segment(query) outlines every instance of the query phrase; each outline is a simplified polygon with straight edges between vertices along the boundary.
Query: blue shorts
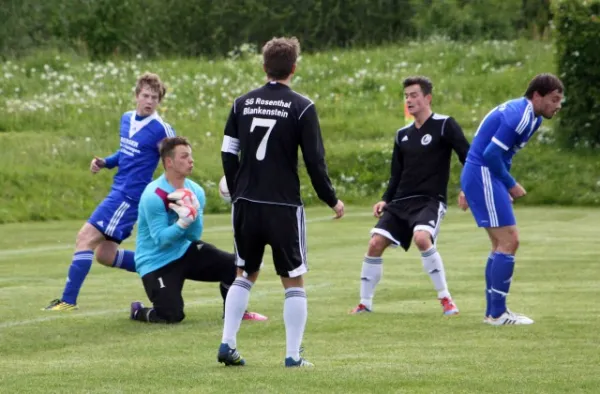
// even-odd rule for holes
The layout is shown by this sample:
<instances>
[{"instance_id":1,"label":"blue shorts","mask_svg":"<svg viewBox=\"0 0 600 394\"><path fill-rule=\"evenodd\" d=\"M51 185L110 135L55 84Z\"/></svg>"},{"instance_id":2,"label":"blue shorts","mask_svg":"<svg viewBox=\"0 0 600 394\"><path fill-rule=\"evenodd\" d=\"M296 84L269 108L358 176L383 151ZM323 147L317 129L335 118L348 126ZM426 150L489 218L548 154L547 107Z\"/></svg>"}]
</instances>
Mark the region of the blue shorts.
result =
<instances>
[{"instance_id":1,"label":"blue shorts","mask_svg":"<svg viewBox=\"0 0 600 394\"><path fill-rule=\"evenodd\" d=\"M109 194L96 209L87 221L102 233L109 240L120 243L131 235L133 228L137 220L138 212L138 202L128 198L121 192L112 190Z\"/></svg>"},{"instance_id":2,"label":"blue shorts","mask_svg":"<svg viewBox=\"0 0 600 394\"><path fill-rule=\"evenodd\" d=\"M478 226L483 228L510 226L516 224L516 221L509 193L505 186L491 174L488 167L466 163L461 174L461 186L472 213Z\"/></svg>"}]
</instances>

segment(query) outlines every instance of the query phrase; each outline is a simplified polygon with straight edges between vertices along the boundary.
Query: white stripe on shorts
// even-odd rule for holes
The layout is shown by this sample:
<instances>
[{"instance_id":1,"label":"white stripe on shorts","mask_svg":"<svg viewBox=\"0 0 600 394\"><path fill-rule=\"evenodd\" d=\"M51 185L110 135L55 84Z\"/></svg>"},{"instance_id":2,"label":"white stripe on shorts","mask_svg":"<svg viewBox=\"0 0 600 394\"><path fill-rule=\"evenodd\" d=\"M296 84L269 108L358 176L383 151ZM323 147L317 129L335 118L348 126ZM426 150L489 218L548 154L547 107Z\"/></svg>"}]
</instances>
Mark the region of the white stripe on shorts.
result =
<instances>
[{"instance_id":1,"label":"white stripe on shorts","mask_svg":"<svg viewBox=\"0 0 600 394\"><path fill-rule=\"evenodd\" d=\"M300 205L296 210L297 224L298 228L299 240L299 250L301 257L302 265L293 270L288 272L289 277L291 278L299 276L307 272L308 270L307 258L306 235L306 225L305 221L304 208Z\"/></svg>"},{"instance_id":2,"label":"white stripe on shorts","mask_svg":"<svg viewBox=\"0 0 600 394\"><path fill-rule=\"evenodd\" d=\"M482 166L481 169L482 179L484 188L484 192L486 207L489 215L490 223L490 227L498 227L498 219L495 205L494 201L492 180L490 175L489 168Z\"/></svg>"},{"instance_id":3,"label":"white stripe on shorts","mask_svg":"<svg viewBox=\"0 0 600 394\"><path fill-rule=\"evenodd\" d=\"M113 215L106 229L105 235L112 236L116 227L126 211L130 206L128 203L124 202L123 201Z\"/></svg>"}]
</instances>

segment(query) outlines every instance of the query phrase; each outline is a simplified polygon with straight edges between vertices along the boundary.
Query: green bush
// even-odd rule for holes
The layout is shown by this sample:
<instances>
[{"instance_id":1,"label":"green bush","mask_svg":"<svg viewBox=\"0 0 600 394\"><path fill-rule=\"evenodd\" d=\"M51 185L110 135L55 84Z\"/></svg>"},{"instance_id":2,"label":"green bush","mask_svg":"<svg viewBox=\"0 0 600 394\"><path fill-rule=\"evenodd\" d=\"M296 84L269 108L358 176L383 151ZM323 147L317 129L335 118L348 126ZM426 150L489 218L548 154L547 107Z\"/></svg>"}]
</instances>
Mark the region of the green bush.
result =
<instances>
[{"instance_id":1,"label":"green bush","mask_svg":"<svg viewBox=\"0 0 600 394\"><path fill-rule=\"evenodd\" d=\"M8 58L25 53L33 49L47 46L72 49L97 59L116 55L155 57L176 56L180 57L224 55L244 43L249 43L259 47L274 35L297 35L305 49L312 51L341 47L363 47L367 45L398 42L417 37L427 37L434 34L456 39L514 39L532 23L543 27L548 24L547 0L287 0L172 0L167 3L162 0L20 0L0 0L0 6L5 16L0 34L0 56Z\"/></svg>"},{"instance_id":2,"label":"green bush","mask_svg":"<svg viewBox=\"0 0 600 394\"><path fill-rule=\"evenodd\" d=\"M600 83L600 52L597 47L600 42L600 0L565 0L558 3L556 14L558 61L558 72L565 86L565 93L566 99L560 115L560 128L559 138L563 146L570 148L600 148Z\"/></svg>"}]
</instances>

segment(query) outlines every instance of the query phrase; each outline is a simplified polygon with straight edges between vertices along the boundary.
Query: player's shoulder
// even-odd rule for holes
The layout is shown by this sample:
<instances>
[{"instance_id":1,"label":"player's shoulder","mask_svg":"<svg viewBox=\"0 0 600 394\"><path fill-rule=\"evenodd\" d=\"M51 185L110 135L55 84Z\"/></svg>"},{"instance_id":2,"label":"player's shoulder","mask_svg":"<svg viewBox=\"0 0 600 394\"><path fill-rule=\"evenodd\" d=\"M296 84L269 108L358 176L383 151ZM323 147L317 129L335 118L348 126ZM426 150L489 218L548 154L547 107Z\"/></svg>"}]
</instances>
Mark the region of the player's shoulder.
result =
<instances>
[{"instance_id":1,"label":"player's shoulder","mask_svg":"<svg viewBox=\"0 0 600 394\"><path fill-rule=\"evenodd\" d=\"M150 116L152 117L148 125L149 127L156 131L163 133L168 137L175 137L175 132L171 125L167 122L156 112Z\"/></svg>"},{"instance_id":2,"label":"player's shoulder","mask_svg":"<svg viewBox=\"0 0 600 394\"><path fill-rule=\"evenodd\" d=\"M451 116L443 114L435 113L432 114L432 119L436 121L445 121L452 117Z\"/></svg>"},{"instance_id":3,"label":"player's shoulder","mask_svg":"<svg viewBox=\"0 0 600 394\"><path fill-rule=\"evenodd\" d=\"M151 203L152 200L159 201L161 200L160 196L155 192L161 188L162 180L162 176L151 182L147 185L142 193L140 201L142 203Z\"/></svg>"},{"instance_id":4,"label":"player's shoulder","mask_svg":"<svg viewBox=\"0 0 600 394\"><path fill-rule=\"evenodd\" d=\"M260 95L264 87L258 87L251 90L244 94L237 97L233 100L233 107L235 113L241 106L250 105L254 104L255 98Z\"/></svg>"},{"instance_id":5,"label":"player's shoulder","mask_svg":"<svg viewBox=\"0 0 600 394\"><path fill-rule=\"evenodd\" d=\"M310 98L309 97L298 92L292 89L290 89L290 94L294 99L300 107L304 108L311 105L314 105L314 101Z\"/></svg>"},{"instance_id":6,"label":"player's shoulder","mask_svg":"<svg viewBox=\"0 0 600 394\"><path fill-rule=\"evenodd\" d=\"M501 104L497 108L497 110L506 114L522 114L526 112L533 112L533 106L530 100L524 97L520 97L522 98L517 98L509 100Z\"/></svg>"},{"instance_id":7,"label":"player's shoulder","mask_svg":"<svg viewBox=\"0 0 600 394\"><path fill-rule=\"evenodd\" d=\"M125 111L121 116L121 122L126 121L130 121L133 116L134 118L135 114L135 110L128 110L130 111Z\"/></svg>"},{"instance_id":8,"label":"player's shoulder","mask_svg":"<svg viewBox=\"0 0 600 394\"><path fill-rule=\"evenodd\" d=\"M188 178L186 178L184 182L185 189L186 188L191 190L195 193L204 195L205 193L204 188L196 182Z\"/></svg>"},{"instance_id":9,"label":"player's shoulder","mask_svg":"<svg viewBox=\"0 0 600 394\"><path fill-rule=\"evenodd\" d=\"M516 127L521 125L524 127L532 117L533 113L533 105L526 97L522 97L520 98L512 99L500 104L497 108L497 110L508 124Z\"/></svg>"},{"instance_id":10,"label":"player's shoulder","mask_svg":"<svg viewBox=\"0 0 600 394\"><path fill-rule=\"evenodd\" d=\"M395 135L395 139L397 143L400 143L402 137L405 136L408 131L412 128L414 128L414 122L411 122L411 123L400 128L396 130Z\"/></svg>"}]
</instances>

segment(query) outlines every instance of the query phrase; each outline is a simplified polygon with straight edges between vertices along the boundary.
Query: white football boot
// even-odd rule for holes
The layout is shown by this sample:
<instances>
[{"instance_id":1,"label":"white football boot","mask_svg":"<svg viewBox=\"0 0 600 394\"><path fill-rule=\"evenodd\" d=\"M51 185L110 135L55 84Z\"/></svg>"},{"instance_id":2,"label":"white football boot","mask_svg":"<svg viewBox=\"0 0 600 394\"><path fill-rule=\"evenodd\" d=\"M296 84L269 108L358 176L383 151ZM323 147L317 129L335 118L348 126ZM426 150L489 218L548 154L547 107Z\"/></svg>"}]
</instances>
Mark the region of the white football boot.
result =
<instances>
[{"instance_id":1,"label":"white football boot","mask_svg":"<svg viewBox=\"0 0 600 394\"><path fill-rule=\"evenodd\" d=\"M512 325L529 325L534 323L534 321L528 317L520 314L515 313L507 309L502 315L495 319L489 316L484 322L491 325L495 326Z\"/></svg>"}]
</instances>

